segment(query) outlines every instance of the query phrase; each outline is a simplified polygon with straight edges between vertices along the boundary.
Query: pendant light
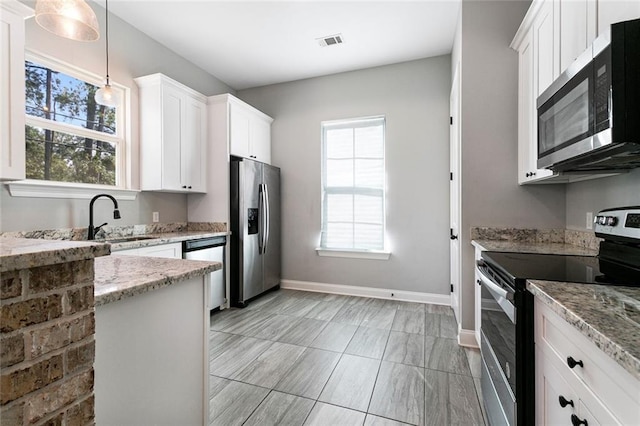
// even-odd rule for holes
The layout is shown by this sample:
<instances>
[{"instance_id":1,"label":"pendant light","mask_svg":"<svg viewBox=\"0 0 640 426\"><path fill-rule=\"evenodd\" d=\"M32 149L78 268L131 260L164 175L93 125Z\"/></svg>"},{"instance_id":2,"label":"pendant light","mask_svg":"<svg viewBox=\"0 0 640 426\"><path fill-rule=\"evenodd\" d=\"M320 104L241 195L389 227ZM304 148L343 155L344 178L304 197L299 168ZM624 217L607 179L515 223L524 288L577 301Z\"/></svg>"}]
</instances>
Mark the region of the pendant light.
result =
<instances>
[{"instance_id":1,"label":"pendant light","mask_svg":"<svg viewBox=\"0 0 640 426\"><path fill-rule=\"evenodd\" d=\"M117 106L119 102L117 93L114 92L110 84L109 75L109 23L108 0L105 0L106 20L105 24L106 56L106 82L103 87L96 91L95 96L95 101L99 104L111 107Z\"/></svg>"},{"instance_id":2,"label":"pendant light","mask_svg":"<svg viewBox=\"0 0 640 426\"><path fill-rule=\"evenodd\" d=\"M43 28L59 36L78 41L96 41L99 37L99 28L97 19L95 14L91 7L83 0L37 0L35 10L35 18L37 23Z\"/></svg>"}]
</instances>

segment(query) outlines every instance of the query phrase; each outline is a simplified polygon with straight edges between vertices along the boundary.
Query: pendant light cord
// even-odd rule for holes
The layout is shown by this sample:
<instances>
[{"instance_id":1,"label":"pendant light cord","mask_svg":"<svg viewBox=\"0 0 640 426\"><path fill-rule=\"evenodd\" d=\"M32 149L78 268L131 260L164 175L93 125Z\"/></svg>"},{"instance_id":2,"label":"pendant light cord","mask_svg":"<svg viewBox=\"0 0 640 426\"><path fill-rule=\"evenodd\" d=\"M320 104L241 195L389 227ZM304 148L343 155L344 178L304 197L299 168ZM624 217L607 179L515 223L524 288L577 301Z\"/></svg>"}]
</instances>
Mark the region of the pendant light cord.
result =
<instances>
[{"instance_id":1,"label":"pendant light cord","mask_svg":"<svg viewBox=\"0 0 640 426\"><path fill-rule=\"evenodd\" d=\"M109 19L108 4L108 0L105 0L106 20L105 30L106 36L106 85L108 86L110 85L109 78Z\"/></svg>"}]
</instances>

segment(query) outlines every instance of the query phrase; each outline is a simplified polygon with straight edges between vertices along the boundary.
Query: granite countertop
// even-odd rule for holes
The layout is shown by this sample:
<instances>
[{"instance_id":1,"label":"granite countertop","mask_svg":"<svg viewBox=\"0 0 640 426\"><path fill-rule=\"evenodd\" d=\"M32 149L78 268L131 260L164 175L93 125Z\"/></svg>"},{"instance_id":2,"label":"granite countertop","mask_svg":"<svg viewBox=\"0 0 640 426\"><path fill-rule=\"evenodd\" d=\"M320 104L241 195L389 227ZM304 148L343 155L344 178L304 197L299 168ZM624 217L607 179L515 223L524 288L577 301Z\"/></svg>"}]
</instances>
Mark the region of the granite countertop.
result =
<instances>
[{"instance_id":1,"label":"granite countertop","mask_svg":"<svg viewBox=\"0 0 640 426\"><path fill-rule=\"evenodd\" d=\"M0 272L7 272L22 269L49 265L66 262L91 259L110 255L110 245L98 242L88 242L35 239L0 237Z\"/></svg>"},{"instance_id":2,"label":"granite countertop","mask_svg":"<svg viewBox=\"0 0 640 426\"><path fill-rule=\"evenodd\" d=\"M528 280L527 289L591 341L620 365L634 377L640 381L640 287L608 286L589 284L563 283L535 280Z\"/></svg>"},{"instance_id":3,"label":"granite countertop","mask_svg":"<svg viewBox=\"0 0 640 426\"><path fill-rule=\"evenodd\" d=\"M158 245L211 237L228 236L229 232L225 231L221 232L191 231L185 231L181 232L156 233L148 234L136 235L133 237L150 237L152 238L139 240L122 242L116 242L110 243L109 239L105 240L95 240L111 244L111 251L113 252L121 250L125 250ZM112 237L116 239L121 237Z\"/></svg>"},{"instance_id":4,"label":"granite countertop","mask_svg":"<svg viewBox=\"0 0 640 426\"><path fill-rule=\"evenodd\" d=\"M94 291L95 307L138 295L214 271L222 268L222 263L214 262L178 259L144 257L132 256L108 256L95 259L95 274Z\"/></svg>"},{"instance_id":5,"label":"granite countertop","mask_svg":"<svg viewBox=\"0 0 640 426\"><path fill-rule=\"evenodd\" d=\"M496 240L473 240L471 244L482 250L493 251L529 253L569 255L592 256L596 256L599 252L593 249L566 243L550 242L527 242Z\"/></svg>"}]
</instances>

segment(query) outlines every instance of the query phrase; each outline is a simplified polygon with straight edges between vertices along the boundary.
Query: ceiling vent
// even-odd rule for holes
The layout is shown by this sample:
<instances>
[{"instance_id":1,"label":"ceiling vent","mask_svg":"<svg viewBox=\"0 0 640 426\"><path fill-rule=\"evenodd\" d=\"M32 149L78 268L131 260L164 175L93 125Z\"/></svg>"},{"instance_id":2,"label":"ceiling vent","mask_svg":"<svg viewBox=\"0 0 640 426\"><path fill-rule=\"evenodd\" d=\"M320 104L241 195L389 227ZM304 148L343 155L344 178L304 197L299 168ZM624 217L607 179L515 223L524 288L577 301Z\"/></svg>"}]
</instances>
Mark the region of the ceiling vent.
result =
<instances>
[{"instance_id":1,"label":"ceiling vent","mask_svg":"<svg viewBox=\"0 0 640 426\"><path fill-rule=\"evenodd\" d=\"M327 36L316 39L321 47L325 47L335 45L341 44L344 42L342 34L337 34L335 35Z\"/></svg>"}]
</instances>

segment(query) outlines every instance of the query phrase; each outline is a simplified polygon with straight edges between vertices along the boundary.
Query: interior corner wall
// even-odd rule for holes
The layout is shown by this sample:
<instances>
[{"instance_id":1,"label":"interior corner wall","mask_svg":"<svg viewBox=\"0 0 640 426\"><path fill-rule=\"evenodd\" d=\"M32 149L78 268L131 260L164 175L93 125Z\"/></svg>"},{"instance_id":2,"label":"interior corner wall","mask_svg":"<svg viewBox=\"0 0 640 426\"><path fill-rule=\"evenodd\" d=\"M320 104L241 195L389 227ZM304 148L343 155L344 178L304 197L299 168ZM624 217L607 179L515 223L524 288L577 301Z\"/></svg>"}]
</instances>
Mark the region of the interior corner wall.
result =
<instances>
[{"instance_id":1,"label":"interior corner wall","mask_svg":"<svg viewBox=\"0 0 640 426\"><path fill-rule=\"evenodd\" d=\"M474 250L470 243L470 228L478 226L537 228L565 228L565 185L531 185L519 186L517 182L518 56L509 46L529 6L529 1L485 1L463 0L461 15L461 110L461 159L462 163L461 188L461 244L462 329L474 329Z\"/></svg>"},{"instance_id":2,"label":"interior corner wall","mask_svg":"<svg viewBox=\"0 0 640 426\"><path fill-rule=\"evenodd\" d=\"M153 73L160 72L206 95L235 92L231 87L173 52L111 13L109 24L110 76L112 82L131 88L130 120L131 164L131 188L139 188L139 166L138 90L133 78ZM11 197L5 186L0 191L0 204L2 212L0 219L0 231L12 231L86 226L88 221L88 201L84 200ZM96 42L89 43L73 41L56 36L39 27L32 17L26 20L26 49L48 56L102 77L105 72L105 54L104 35ZM152 211L159 211L161 222L187 221L186 194L140 193L135 201L122 202L122 218L117 225L131 225L151 222ZM105 28L104 9L94 2L89 2L96 13L101 30ZM34 1L22 1L29 6L34 8ZM106 210L104 219L108 220L108 214Z\"/></svg>"},{"instance_id":3,"label":"interior corner wall","mask_svg":"<svg viewBox=\"0 0 640 426\"><path fill-rule=\"evenodd\" d=\"M275 119L272 128L272 164L281 167L283 279L290 280L403 290L435 294L449 294L449 241L448 237L449 183L449 145L448 112L450 84L450 55L239 91L238 96ZM383 115L386 119L387 228L392 254L389 261L320 257L314 252L319 243L321 224L321 121Z\"/></svg>"}]
</instances>

